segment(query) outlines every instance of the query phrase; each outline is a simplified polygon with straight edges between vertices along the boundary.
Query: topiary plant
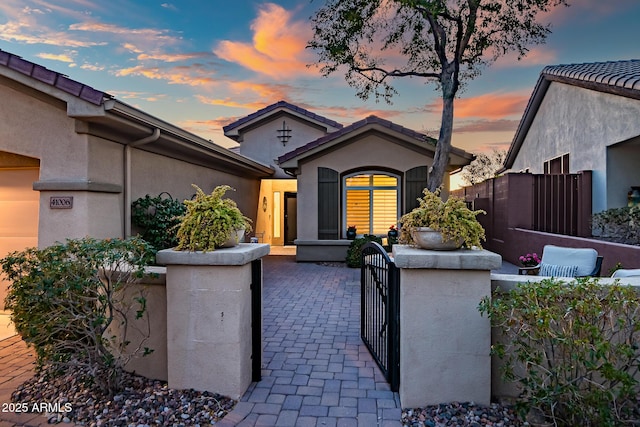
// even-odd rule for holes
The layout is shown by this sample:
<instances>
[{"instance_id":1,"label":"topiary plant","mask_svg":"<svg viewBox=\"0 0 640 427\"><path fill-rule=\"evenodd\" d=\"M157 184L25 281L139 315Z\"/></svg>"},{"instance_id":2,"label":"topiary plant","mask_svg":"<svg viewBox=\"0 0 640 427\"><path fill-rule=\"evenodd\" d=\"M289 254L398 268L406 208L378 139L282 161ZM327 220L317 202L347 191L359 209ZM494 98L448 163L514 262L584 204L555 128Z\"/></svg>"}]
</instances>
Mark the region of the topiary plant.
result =
<instances>
[{"instance_id":1,"label":"topiary plant","mask_svg":"<svg viewBox=\"0 0 640 427\"><path fill-rule=\"evenodd\" d=\"M481 210L471 211L462 199L455 197L450 197L444 202L440 197L440 188L435 192L430 192L426 187L423 191L424 196L418 199L419 206L400 218L401 225L399 242L409 244L415 244L412 234L415 229L421 227L427 227L441 232L443 241L455 241L462 240L464 245L469 248L474 246L481 249L481 240L485 240L485 230L475 217L479 214L487 212Z\"/></svg>"},{"instance_id":2,"label":"topiary plant","mask_svg":"<svg viewBox=\"0 0 640 427\"><path fill-rule=\"evenodd\" d=\"M187 211L182 217L177 233L178 243L176 250L197 251L212 251L222 246L231 239L236 238L239 230L251 231L251 220L243 215L233 200L222 198L226 192L233 189L227 185L217 186L210 195L205 194L197 185L191 184L196 190L195 199L184 201Z\"/></svg>"}]
</instances>

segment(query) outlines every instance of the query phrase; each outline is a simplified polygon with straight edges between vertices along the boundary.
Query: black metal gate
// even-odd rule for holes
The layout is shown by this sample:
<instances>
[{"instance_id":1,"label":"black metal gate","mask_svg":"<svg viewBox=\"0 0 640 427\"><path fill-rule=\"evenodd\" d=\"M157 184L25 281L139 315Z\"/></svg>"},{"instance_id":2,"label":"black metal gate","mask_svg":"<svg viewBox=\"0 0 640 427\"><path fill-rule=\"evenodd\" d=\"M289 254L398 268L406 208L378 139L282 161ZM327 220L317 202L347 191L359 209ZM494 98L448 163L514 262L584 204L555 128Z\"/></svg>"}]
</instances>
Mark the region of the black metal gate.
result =
<instances>
[{"instance_id":1,"label":"black metal gate","mask_svg":"<svg viewBox=\"0 0 640 427\"><path fill-rule=\"evenodd\" d=\"M361 270L361 337L385 376L390 385L391 391L398 391L399 386L400 362L399 322L400 306L400 289L399 271L382 246L375 242L368 242L362 247Z\"/></svg>"},{"instance_id":2,"label":"black metal gate","mask_svg":"<svg viewBox=\"0 0 640 427\"><path fill-rule=\"evenodd\" d=\"M252 381L257 382L261 380L262 348L262 265L262 259L252 260L251 269L251 310L252 342Z\"/></svg>"}]
</instances>

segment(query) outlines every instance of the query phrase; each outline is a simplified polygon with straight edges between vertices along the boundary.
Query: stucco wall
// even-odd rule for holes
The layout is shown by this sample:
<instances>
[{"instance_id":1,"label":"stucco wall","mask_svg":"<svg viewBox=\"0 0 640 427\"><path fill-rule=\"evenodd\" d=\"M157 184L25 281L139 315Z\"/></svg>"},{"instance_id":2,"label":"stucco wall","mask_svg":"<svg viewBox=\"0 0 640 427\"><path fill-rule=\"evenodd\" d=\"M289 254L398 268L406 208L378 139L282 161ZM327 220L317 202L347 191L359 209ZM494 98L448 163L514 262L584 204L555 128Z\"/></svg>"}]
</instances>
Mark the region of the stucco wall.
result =
<instances>
[{"instance_id":1,"label":"stucco wall","mask_svg":"<svg viewBox=\"0 0 640 427\"><path fill-rule=\"evenodd\" d=\"M39 189L39 208L38 245L42 247L70 238L89 236L99 238L124 236L124 208L124 145L116 141L131 140L124 135L99 137L91 135L85 123L68 117L65 103L35 91L27 90L4 80L8 85L0 84L0 117L4 118L0 130L0 151L27 156L40 160ZM259 190L259 179L230 174L167 157L149 153L138 149L131 149L132 178L132 200L147 194L155 195L165 191L178 198L190 198L194 192L191 182L210 192L217 184L228 184L238 190L228 195L238 203L243 213L255 220ZM50 209L49 198L58 196L73 197L73 207L69 209Z\"/></svg>"},{"instance_id":2,"label":"stucco wall","mask_svg":"<svg viewBox=\"0 0 640 427\"><path fill-rule=\"evenodd\" d=\"M36 158L41 160L40 180L45 180L71 178L82 178L86 177L88 155L88 148L85 137L74 132L74 121L67 117L65 104L60 102L47 102L0 84L0 117L2 117L2 126L0 126L0 150Z\"/></svg>"},{"instance_id":3,"label":"stucco wall","mask_svg":"<svg viewBox=\"0 0 640 427\"><path fill-rule=\"evenodd\" d=\"M341 173L358 168L363 168L371 170L382 167L403 173L412 168L426 165L430 166L433 159L380 136L370 134L365 138L349 143L344 144L332 151L323 153L323 156L303 162L300 166L301 173L298 177L298 240L314 240L318 238L318 222L317 167L324 167L333 169Z\"/></svg>"},{"instance_id":4,"label":"stucco wall","mask_svg":"<svg viewBox=\"0 0 640 427\"><path fill-rule=\"evenodd\" d=\"M276 115L262 123L256 128L250 129L242 133L242 142L240 142L240 153L245 156L275 168L276 172L273 178L291 178L289 175L285 174L283 170L276 165L275 159L282 155L325 135L325 130L318 127L312 126L307 122L287 114ZM285 147L277 137L279 134L277 129L282 129L282 125L283 119L286 123L287 127L291 129L290 133L291 137Z\"/></svg>"},{"instance_id":5,"label":"stucco wall","mask_svg":"<svg viewBox=\"0 0 640 427\"><path fill-rule=\"evenodd\" d=\"M167 192L174 198L181 200L190 199L195 192L192 183L198 185L206 193L210 193L216 185L229 185L237 191L228 191L225 196L235 200L242 213L255 221L257 208L257 201L260 189L260 181L256 179L238 176L203 167L141 150L136 149L132 151L132 201L147 194L155 196L162 192Z\"/></svg>"},{"instance_id":6,"label":"stucco wall","mask_svg":"<svg viewBox=\"0 0 640 427\"><path fill-rule=\"evenodd\" d=\"M623 195L628 190L616 185L614 189L607 190L607 147L623 142L640 135L640 101L580 88L565 84L552 82L541 104L512 167L513 172L528 169L533 173L543 173L543 162L570 152L570 173L586 170L593 170L593 211L597 212L606 209L620 199L612 193L619 190Z\"/></svg>"}]
</instances>

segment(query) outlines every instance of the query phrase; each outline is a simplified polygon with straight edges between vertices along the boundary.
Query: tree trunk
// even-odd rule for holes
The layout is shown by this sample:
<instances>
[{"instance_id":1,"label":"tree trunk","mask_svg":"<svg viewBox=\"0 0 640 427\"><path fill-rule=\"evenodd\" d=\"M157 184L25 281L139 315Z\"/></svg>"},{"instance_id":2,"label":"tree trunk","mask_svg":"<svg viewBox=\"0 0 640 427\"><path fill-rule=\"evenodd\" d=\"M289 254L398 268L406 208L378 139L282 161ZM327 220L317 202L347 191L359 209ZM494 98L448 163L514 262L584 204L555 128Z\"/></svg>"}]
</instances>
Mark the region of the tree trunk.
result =
<instances>
[{"instance_id":1,"label":"tree trunk","mask_svg":"<svg viewBox=\"0 0 640 427\"><path fill-rule=\"evenodd\" d=\"M441 78L443 106L442 115L441 126L434 156L433 164L427 181L429 191L433 192L443 184L449 160L449 156L451 149L451 143L453 123L454 101L457 86L453 72L444 71Z\"/></svg>"}]
</instances>

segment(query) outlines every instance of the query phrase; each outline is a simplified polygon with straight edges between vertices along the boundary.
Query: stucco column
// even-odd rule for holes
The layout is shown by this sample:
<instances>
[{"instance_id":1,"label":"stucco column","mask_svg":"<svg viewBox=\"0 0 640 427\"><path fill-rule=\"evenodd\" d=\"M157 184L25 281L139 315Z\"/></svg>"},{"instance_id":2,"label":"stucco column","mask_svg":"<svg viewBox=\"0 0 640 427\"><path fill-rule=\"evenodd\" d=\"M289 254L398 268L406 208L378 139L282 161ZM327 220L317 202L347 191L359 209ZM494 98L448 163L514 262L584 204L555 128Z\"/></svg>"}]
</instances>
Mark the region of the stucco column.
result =
<instances>
[{"instance_id":1,"label":"stucco column","mask_svg":"<svg viewBox=\"0 0 640 427\"><path fill-rule=\"evenodd\" d=\"M481 404L489 404L491 391L491 329L489 319L480 315L478 308L480 300L491 293L490 270L500 268L501 256L485 250L430 251L402 245L393 245L393 255L396 266L400 269L400 380L399 393L403 408L419 407L454 401L462 402L471 401Z\"/></svg>"},{"instance_id":2,"label":"stucco column","mask_svg":"<svg viewBox=\"0 0 640 427\"><path fill-rule=\"evenodd\" d=\"M251 263L268 254L270 246L266 244L241 244L237 246L205 253L167 250L158 252L156 261L167 266L167 363L169 388L193 389L218 393L236 399L240 398L251 383L252 366L251 291L252 280ZM260 283L254 285L262 287L262 277Z\"/></svg>"}]
</instances>

